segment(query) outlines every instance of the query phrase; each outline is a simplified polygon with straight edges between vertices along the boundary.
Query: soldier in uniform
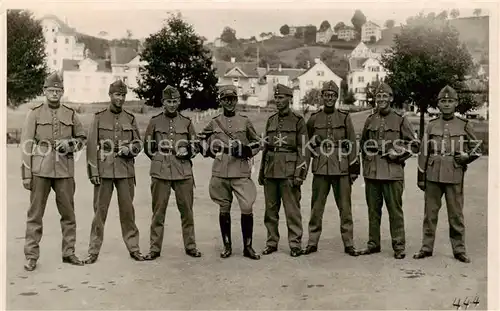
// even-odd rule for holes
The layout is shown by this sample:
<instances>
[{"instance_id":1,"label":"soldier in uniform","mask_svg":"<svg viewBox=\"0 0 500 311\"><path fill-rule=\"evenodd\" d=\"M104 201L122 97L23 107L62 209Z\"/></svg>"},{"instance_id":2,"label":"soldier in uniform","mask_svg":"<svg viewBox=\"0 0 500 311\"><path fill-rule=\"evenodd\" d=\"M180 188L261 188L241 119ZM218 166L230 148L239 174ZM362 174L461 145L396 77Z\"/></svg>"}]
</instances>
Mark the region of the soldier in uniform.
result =
<instances>
[{"instance_id":1,"label":"soldier in uniform","mask_svg":"<svg viewBox=\"0 0 500 311\"><path fill-rule=\"evenodd\" d=\"M223 259L232 255L231 232L231 222L230 211L234 193L238 201L241 212L241 225L244 247L244 256L256 260L260 259L260 255L255 252L252 246L253 227L254 223L253 216L253 205L256 199L256 187L251 178L251 168L250 161L260 150L260 138L248 117L235 113L238 98L236 86L229 85L220 87L219 96L224 113L214 117L199 135L203 157L213 157L212 175L209 186L209 193L212 200L220 206L219 220L224 249L220 255Z\"/></svg>"},{"instance_id":2,"label":"soldier in uniform","mask_svg":"<svg viewBox=\"0 0 500 311\"><path fill-rule=\"evenodd\" d=\"M139 246L139 231L135 223L135 212L133 203L135 186L135 157L142 151L142 146L135 116L122 108L127 92L127 87L122 81L118 80L109 85L110 106L95 114L90 126L87 150L87 160L88 176L94 187L94 216L91 227L90 240L88 251L89 255L85 260L85 264L91 264L96 262L103 242L104 228L113 191L116 187L122 235L123 239L131 257L138 262L143 260Z\"/></svg>"},{"instance_id":3,"label":"soldier in uniform","mask_svg":"<svg viewBox=\"0 0 500 311\"><path fill-rule=\"evenodd\" d=\"M365 181L365 191L369 220L369 239L366 249L361 252L362 255L377 253L381 252L380 239L380 230L382 211L384 200L388 210L394 258L399 259L405 258L405 239L404 218L402 198L404 187L404 165L406 160L411 157L413 151L418 152L418 143L413 129L407 118L401 115L390 107L393 97L392 89L385 83L380 83L375 90L376 112L368 117L363 128L360 144L362 155L363 174Z\"/></svg>"},{"instance_id":4,"label":"soldier in uniform","mask_svg":"<svg viewBox=\"0 0 500 311\"><path fill-rule=\"evenodd\" d=\"M465 172L468 164L480 157L478 142L470 122L454 115L458 99L456 91L449 86L445 86L438 95L438 107L441 113L441 117L431 120L428 124L423 140L418 160L418 187L425 192L425 209L423 225L423 238L421 250L413 256L417 259L432 256L437 223L443 193L446 199L449 227L449 234L454 256L458 260L468 264L470 260L466 253L465 242L465 229L463 211L463 185Z\"/></svg>"},{"instance_id":5,"label":"soldier in uniform","mask_svg":"<svg viewBox=\"0 0 500 311\"><path fill-rule=\"evenodd\" d=\"M55 72L46 78L43 88L46 99L45 103L35 106L28 114L23 127L21 140L22 152L22 180L24 188L30 191L30 206L28 210L24 251L26 259L24 267L26 271L34 271L39 257L39 244L42 238L43 226L42 222L47 202L51 189L55 192L57 208L61 217L60 221L62 232L62 262L76 265L84 265L75 255L76 227L74 204L75 183L74 178L74 154L83 148L86 138L85 132L81 122L75 111L67 106L59 103L64 91L62 78Z\"/></svg>"},{"instance_id":6,"label":"soldier in uniform","mask_svg":"<svg viewBox=\"0 0 500 311\"><path fill-rule=\"evenodd\" d=\"M352 256L357 256L358 252L353 245L353 226L351 202L351 186L360 174L360 166L356 136L351 118L348 113L334 108L339 92L339 88L332 80L323 85L322 94L324 108L311 115L307 123L308 136L310 137L310 153L313 157L312 164L312 172L314 176L312 184L311 213L309 224L309 238L308 245L304 251L304 255L316 252L322 229L322 220L327 198L331 187L333 192L339 212L341 224L340 229L345 252Z\"/></svg>"},{"instance_id":7,"label":"soldier in uniform","mask_svg":"<svg viewBox=\"0 0 500 311\"><path fill-rule=\"evenodd\" d=\"M164 233L164 224L166 211L172 188L175 193L176 201L181 217L183 242L186 254L193 257L200 257L201 253L196 249L193 214L194 182L191 159L199 152L193 142L196 138L194 127L190 119L182 115L177 111L180 104L180 94L177 89L168 85L163 91L164 112L151 118L145 133L144 148L145 153L151 160L150 174L151 180L152 209L153 213L150 231L150 252L144 259L153 260L160 256Z\"/></svg>"},{"instance_id":8,"label":"soldier in uniform","mask_svg":"<svg viewBox=\"0 0 500 311\"><path fill-rule=\"evenodd\" d=\"M264 186L265 200L265 217L264 221L267 231L267 238L266 247L261 254L266 255L276 252L279 240L279 210L282 201L284 207L288 230L288 240L292 258L302 255L301 241L303 232L300 201L301 197L301 186L306 177L308 169L304 145L308 142L306 125L303 117L291 111L290 106L293 96L293 90L279 83L275 90L275 98L278 112L268 118L265 131L266 141L264 146L258 180L260 185Z\"/></svg>"}]
</instances>

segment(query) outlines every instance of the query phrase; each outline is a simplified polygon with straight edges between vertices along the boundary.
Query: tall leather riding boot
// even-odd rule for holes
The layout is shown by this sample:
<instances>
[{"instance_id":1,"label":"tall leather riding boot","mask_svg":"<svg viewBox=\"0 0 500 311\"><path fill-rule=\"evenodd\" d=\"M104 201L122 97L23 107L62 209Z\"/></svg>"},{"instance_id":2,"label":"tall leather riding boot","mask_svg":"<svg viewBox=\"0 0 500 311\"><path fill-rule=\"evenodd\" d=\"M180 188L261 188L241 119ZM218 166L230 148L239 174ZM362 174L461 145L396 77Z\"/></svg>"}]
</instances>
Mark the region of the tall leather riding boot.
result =
<instances>
[{"instance_id":1,"label":"tall leather riding boot","mask_svg":"<svg viewBox=\"0 0 500 311\"><path fill-rule=\"evenodd\" d=\"M242 232L244 247L244 256L255 260L259 260L260 259L260 255L256 254L256 253L252 247L253 225L253 214L241 214L241 222Z\"/></svg>"},{"instance_id":2,"label":"tall leather riding boot","mask_svg":"<svg viewBox=\"0 0 500 311\"><path fill-rule=\"evenodd\" d=\"M226 258L230 257L232 253L231 234L231 220L230 213L220 213L219 216L219 220L221 233L224 247L224 250L220 253L221 258Z\"/></svg>"}]
</instances>

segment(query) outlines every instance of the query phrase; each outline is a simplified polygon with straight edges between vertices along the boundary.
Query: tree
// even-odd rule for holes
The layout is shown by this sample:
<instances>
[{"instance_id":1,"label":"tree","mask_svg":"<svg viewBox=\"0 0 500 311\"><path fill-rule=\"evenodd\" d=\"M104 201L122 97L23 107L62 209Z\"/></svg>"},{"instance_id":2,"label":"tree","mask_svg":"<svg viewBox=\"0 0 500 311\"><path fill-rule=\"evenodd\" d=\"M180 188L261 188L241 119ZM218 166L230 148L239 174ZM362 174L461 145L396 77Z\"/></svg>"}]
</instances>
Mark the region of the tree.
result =
<instances>
[{"instance_id":1,"label":"tree","mask_svg":"<svg viewBox=\"0 0 500 311\"><path fill-rule=\"evenodd\" d=\"M145 99L148 105L160 106L163 89L168 85L178 88L181 95L181 109L190 108L208 109L217 107L216 98L216 88L217 78L213 69L210 51L204 47L199 35L195 34L194 28L179 17L171 15L166 21L162 29L146 38L144 45L144 49L140 55L141 60L146 64L140 67L140 78L138 82L138 86L134 91L141 99Z\"/></svg>"},{"instance_id":2,"label":"tree","mask_svg":"<svg viewBox=\"0 0 500 311\"><path fill-rule=\"evenodd\" d=\"M328 29L332 27L331 26L330 23L326 20L324 20L321 24L319 30L319 32L323 32Z\"/></svg>"},{"instance_id":3,"label":"tree","mask_svg":"<svg viewBox=\"0 0 500 311\"><path fill-rule=\"evenodd\" d=\"M42 93L43 85L45 79L48 73L48 69L45 60L46 55L45 50L45 40L43 34L43 29L39 20L34 19L31 12L23 10L7 10L7 105L11 107L17 107L36 97Z\"/></svg>"},{"instance_id":4,"label":"tree","mask_svg":"<svg viewBox=\"0 0 500 311\"><path fill-rule=\"evenodd\" d=\"M385 27L389 29L393 28L395 25L395 20L391 19L387 20L385 23Z\"/></svg>"},{"instance_id":5,"label":"tree","mask_svg":"<svg viewBox=\"0 0 500 311\"><path fill-rule=\"evenodd\" d=\"M435 17L438 19L443 20L449 19L448 18L448 12L445 10L443 11Z\"/></svg>"},{"instance_id":6,"label":"tree","mask_svg":"<svg viewBox=\"0 0 500 311\"><path fill-rule=\"evenodd\" d=\"M394 92L395 105L399 105L409 98L413 98L421 111L420 128L420 135L423 135L424 123L424 114L428 107L437 107L437 96L439 92L445 85L449 85L460 91L461 84L472 65L472 58L464 44L460 44L459 35L455 28L451 27L448 21L438 19L430 14L426 16L422 14L413 18L412 23L401 27L401 33L395 36L394 44L389 54L382 56L382 66L388 70L386 81L392 88ZM459 106L463 101L459 99Z\"/></svg>"},{"instance_id":7,"label":"tree","mask_svg":"<svg viewBox=\"0 0 500 311\"><path fill-rule=\"evenodd\" d=\"M337 58L335 56L335 50L333 49L325 49L320 55L320 57L321 61L331 69L333 69L335 66Z\"/></svg>"},{"instance_id":8,"label":"tree","mask_svg":"<svg viewBox=\"0 0 500 311\"><path fill-rule=\"evenodd\" d=\"M478 8L476 9L474 9L473 14L473 15L477 17L481 16L482 10Z\"/></svg>"},{"instance_id":9,"label":"tree","mask_svg":"<svg viewBox=\"0 0 500 311\"><path fill-rule=\"evenodd\" d=\"M296 68L308 69L308 64L311 66L313 62L313 59L308 49L303 49L296 57Z\"/></svg>"},{"instance_id":10,"label":"tree","mask_svg":"<svg viewBox=\"0 0 500 311\"><path fill-rule=\"evenodd\" d=\"M306 110L308 105L312 106L317 107L321 106L322 104L321 90L317 88L314 88L307 91L302 100L303 111L304 110Z\"/></svg>"},{"instance_id":11,"label":"tree","mask_svg":"<svg viewBox=\"0 0 500 311\"><path fill-rule=\"evenodd\" d=\"M344 23L345 22L339 22L335 25L334 30L335 31L333 32L338 33L338 31L346 26Z\"/></svg>"},{"instance_id":12,"label":"tree","mask_svg":"<svg viewBox=\"0 0 500 311\"><path fill-rule=\"evenodd\" d=\"M220 39L221 37L221 41L222 41L229 44L233 43L237 41L236 35L236 31L232 28L227 26L223 29Z\"/></svg>"},{"instance_id":13,"label":"tree","mask_svg":"<svg viewBox=\"0 0 500 311\"><path fill-rule=\"evenodd\" d=\"M128 39L132 39L133 35L132 31L129 29L127 29L126 32L126 38Z\"/></svg>"},{"instance_id":14,"label":"tree","mask_svg":"<svg viewBox=\"0 0 500 311\"><path fill-rule=\"evenodd\" d=\"M452 18L456 18L459 17L460 13L458 9L452 9L450 13L450 15Z\"/></svg>"},{"instance_id":15,"label":"tree","mask_svg":"<svg viewBox=\"0 0 500 311\"><path fill-rule=\"evenodd\" d=\"M351 90L346 93L345 93L343 101L344 105L354 105L354 104L356 100L353 92Z\"/></svg>"},{"instance_id":16,"label":"tree","mask_svg":"<svg viewBox=\"0 0 500 311\"><path fill-rule=\"evenodd\" d=\"M352 18L351 17L351 22L357 32L357 37L359 38L361 34L362 27L366 22L366 16L363 14L361 10L355 10L355 12Z\"/></svg>"},{"instance_id":17,"label":"tree","mask_svg":"<svg viewBox=\"0 0 500 311\"><path fill-rule=\"evenodd\" d=\"M311 45L316 43L316 36L317 30L316 26L312 26L306 26L304 30L304 37L303 35L304 40L304 44L306 44Z\"/></svg>"},{"instance_id":18,"label":"tree","mask_svg":"<svg viewBox=\"0 0 500 311\"><path fill-rule=\"evenodd\" d=\"M280 33L284 36L288 35L290 33L290 29L288 25L286 24L280 27Z\"/></svg>"}]
</instances>

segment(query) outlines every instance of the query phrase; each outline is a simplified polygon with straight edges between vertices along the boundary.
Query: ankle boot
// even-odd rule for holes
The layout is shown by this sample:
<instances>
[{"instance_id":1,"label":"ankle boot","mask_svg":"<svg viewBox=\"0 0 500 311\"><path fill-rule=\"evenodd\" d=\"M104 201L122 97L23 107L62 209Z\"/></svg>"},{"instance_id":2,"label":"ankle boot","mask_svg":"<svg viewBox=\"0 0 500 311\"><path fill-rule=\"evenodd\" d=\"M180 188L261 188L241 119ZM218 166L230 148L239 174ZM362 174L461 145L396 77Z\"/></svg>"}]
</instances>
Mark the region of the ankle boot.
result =
<instances>
[{"instance_id":1,"label":"ankle boot","mask_svg":"<svg viewBox=\"0 0 500 311\"><path fill-rule=\"evenodd\" d=\"M255 260L259 260L260 259L260 255L256 254L256 253L252 247L253 225L253 214L241 214L241 223L243 239L244 247L244 256Z\"/></svg>"},{"instance_id":2,"label":"ankle boot","mask_svg":"<svg viewBox=\"0 0 500 311\"><path fill-rule=\"evenodd\" d=\"M220 253L221 258L226 258L230 257L232 253L231 234L231 220L230 213L220 213L219 216L219 220L221 233L224 247L224 250Z\"/></svg>"}]
</instances>

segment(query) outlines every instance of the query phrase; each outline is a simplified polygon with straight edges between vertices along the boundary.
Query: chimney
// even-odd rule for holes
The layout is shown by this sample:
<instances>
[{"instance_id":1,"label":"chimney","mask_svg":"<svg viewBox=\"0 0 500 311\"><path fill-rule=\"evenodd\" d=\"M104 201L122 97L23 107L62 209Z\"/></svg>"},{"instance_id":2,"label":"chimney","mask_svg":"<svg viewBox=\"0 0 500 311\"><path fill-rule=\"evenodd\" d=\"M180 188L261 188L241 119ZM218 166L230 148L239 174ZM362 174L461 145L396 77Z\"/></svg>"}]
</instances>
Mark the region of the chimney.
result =
<instances>
[{"instance_id":1,"label":"chimney","mask_svg":"<svg viewBox=\"0 0 500 311\"><path fill-rule=\"evenodd\" d=\"M278 69L279 72L283 71L282 70L282 66L280 62Z\"/></svg>"},{"instance_id":2,"label":"chimney","mask_svg":"<svg viewBox=\"0 0 500 311\"><path fill-rule=\"evenodd\" d=\"M231 63L235 63L235 57L231 57Z\"/></svg>"}]
</instances>

